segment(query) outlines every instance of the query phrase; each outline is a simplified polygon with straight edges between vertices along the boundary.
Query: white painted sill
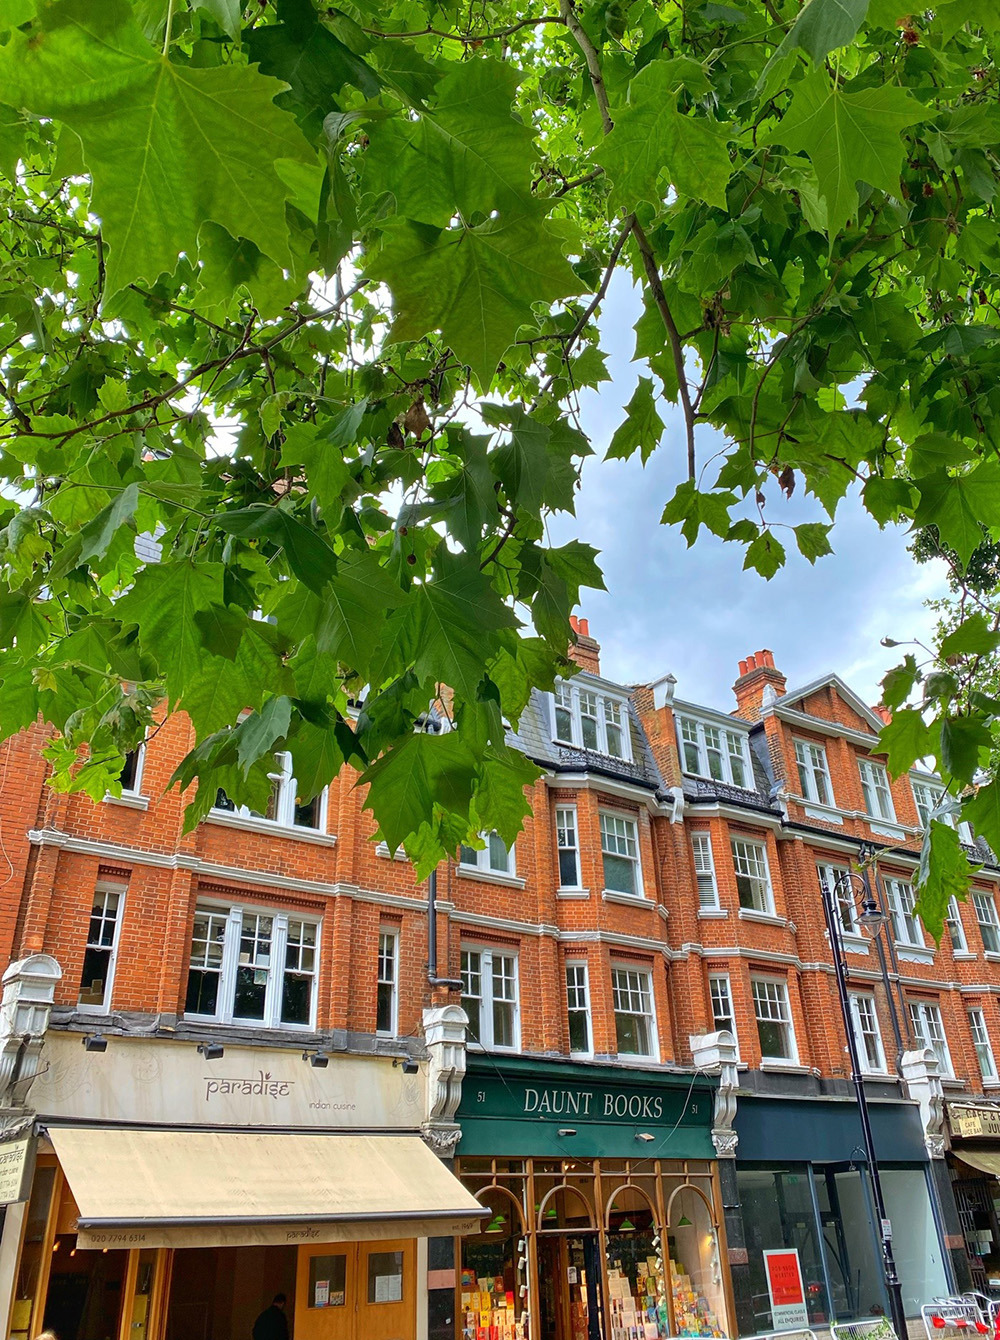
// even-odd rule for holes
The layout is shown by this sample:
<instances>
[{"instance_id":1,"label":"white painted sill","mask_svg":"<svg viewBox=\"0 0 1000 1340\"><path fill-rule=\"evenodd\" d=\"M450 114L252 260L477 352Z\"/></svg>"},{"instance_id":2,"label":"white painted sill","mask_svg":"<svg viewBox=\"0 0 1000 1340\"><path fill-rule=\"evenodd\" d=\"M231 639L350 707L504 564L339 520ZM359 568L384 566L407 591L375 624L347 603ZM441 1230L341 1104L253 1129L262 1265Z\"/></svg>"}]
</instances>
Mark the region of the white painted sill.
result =
<instances>
[{"instance_id":1,"label":"white painted sill","mask_svg":"<svg viewBox=\"0 0 1000 1340\"><path fill-rule=\"evenodd\" d=\"M934 951L925 947L894 941L894 946L897 956L902 961L929 964L934 962Z\"/></svg>"},{"instance_id":2,"label":"white painted sill","mask_svg":"<svg viewBox=\"0 0 1000 1340\"><path fill-rule=\"evenodd\" d=\"M332 846L338 841L336 835L324 833L306 827L281 825L270 820L221 811L211 810L203 822L214 825L321 845Z\"/></svg>"},{"instance_id":3,"label":"white painted sill","mask_svg":"<svg viewBox=\"0 0 1000 1340\"><path fill-rule=\"evenodd\" d=\"M810 1067L799 1063L777 1058L761 1058L761 1069L766 1071L781 1072L796 1074L807 1074L811 1073Z\"/></svg>"},{"instance_id":4,"label":"white painted sill","mask_svg":"<svg viewBox=\"0 0 1000 1340\"><path fill-rule=\"evenodd\" d=\"M652 908L655 904L650 899L641 894L637 895L626 894L619 891L604 889L601 895L603 901L627 906Z\"/></svg>"},{"instance_id":5,"label":"white painted sill","mask_svg":"<svg viewBox=\"0 0 1000 1340\"><path fill-rule=\"evenodd\" d=\"M147 811L150 803L150 797L135 793L123 792L122 796L116 797L107 792L104 798L104 803L140 811Z\"/></svg>"},{"instance_id":6,"label":"white painted sill","mask_svg":"<svg viewBox=\"0 0 1000 1340\"><path fill-rule=\"evenodd\" d=\"M458 865L457 874L459 878L475 880L513 888L524 889L527 882L525 878L470 866Z\"/></svg>"},{"instance_id":7,"label":"white painted sill","mask_svg":"<svg viewBox=\"0 0 1000 1340\"><path fill-rule=\"evenodd\" d=\"M738 912L739 919L788 929L789 923L787 919L772 913L767 913L741 907Z\"/></svg>"},{"instance_id":8,"label":"white painted sill","mask_svg":"<svg viewBox=\"0 0 1000 1340\"><path fill-rule=\"evenodd\" d=\"M699 920L711 920L728 918L729 913L728 909L716 908L700 908L697 915Z\"/></svg>"},{"instance_id":9,"label":"white painted sill","mask_svg":"<svg viewBox=\"0 0 1000 1340\"><path fill-rule=\"evenodd\" d=\"M1000 963L1000 952L994 951L984 950L984 958L989 962L996 963Z\"/></svg>"},{"instance_id":10,"label":"white painted sill","mask_svg":"<svg viewBox=\"0 0 1000 1340\"><path fill-rule=\"evenodd\" d=\"M397 849L394 853L389 850L387 843L383 841L376 844L376 855L381 858L386 859L390 859L401 862L408 862L408 858L403 848Z\"/></svg>"},{"instance_id":11,"label":"white painted sill","mask_svg":"<svg viewBox=\"0 0 1000 1340\"><path fill-rule=\"evenodd\" d=\"M954 960L959 962L964 961L975 961L977 957L975 953L965 950L954 950L952 956Z\"/></svg>"},{"instance_id":12,"label":"white painted sill","mask_svg":"<svg viewBox=\"0 0 1000 1340\"><path fill-rule=\"evenodd\" d=\"M586 888L570 887L561 887L556 889L556 897L560 899L573 900L571 899L582 900L589 899L590 895L590 890Z\"/></svg>"}]
</instances>

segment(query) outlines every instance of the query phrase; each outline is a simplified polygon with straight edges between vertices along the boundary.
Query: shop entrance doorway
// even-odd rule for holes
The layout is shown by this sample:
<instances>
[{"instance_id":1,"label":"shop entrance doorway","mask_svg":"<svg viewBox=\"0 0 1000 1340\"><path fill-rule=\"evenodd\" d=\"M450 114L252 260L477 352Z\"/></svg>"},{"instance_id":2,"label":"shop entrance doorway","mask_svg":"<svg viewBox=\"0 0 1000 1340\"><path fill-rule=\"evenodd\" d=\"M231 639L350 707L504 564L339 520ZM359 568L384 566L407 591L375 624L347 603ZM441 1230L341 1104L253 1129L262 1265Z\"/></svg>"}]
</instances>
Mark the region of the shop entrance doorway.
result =
<instances>
[{"instance_id":1,"label":"shop entrance doorway","mask_svg":"<svg viewBox=\"0 0 1000 1340\"><path fill-rule=\"evenodd\" d=\"M254 1322L278 1293L286 1294L289 1331L294 1334L291 1303L295 1292L296 1247L249 1246L245 1247L185 1248L172 1251L165 1340L251 1340Z\"/></svg>"},{"instance_id":2,"label":"shop entrance doorway","mask_svg":"<svg viewBox=\"0 0 1000 1340\"><path fill-rule=\"evenodd\" d=\"M416 1243L411 1240L314 1245L299 1247L295 1297L294 1340L415 1340Z\"/></svg>"},{"instance_id":3,"label":"shop entrance doorway","mask_svg":"<svg viewBox=\"0 0 1000 1340\"><path fill-rule=\"evenodd\" d=\"M600 1242L596 1231L577 1235L559 1234L539 1235L537 1246L541 1340L604 1340L602 1317Z\"/></svg>"}]
</instances>

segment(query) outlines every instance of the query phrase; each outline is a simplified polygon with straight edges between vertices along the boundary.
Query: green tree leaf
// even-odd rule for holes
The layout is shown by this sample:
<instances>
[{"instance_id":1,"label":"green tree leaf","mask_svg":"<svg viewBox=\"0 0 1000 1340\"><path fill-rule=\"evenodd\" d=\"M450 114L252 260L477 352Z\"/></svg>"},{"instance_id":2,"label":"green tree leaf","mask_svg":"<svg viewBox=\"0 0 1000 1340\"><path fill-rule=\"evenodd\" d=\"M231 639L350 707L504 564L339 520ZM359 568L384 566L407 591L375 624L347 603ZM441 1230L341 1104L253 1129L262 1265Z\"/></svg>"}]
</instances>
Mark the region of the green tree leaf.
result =
<instances>
[{"instance_id":1,"label":"green tree leaf","mask_svg":"<svg viewBox=\"0 0 1000 1340\"><path fill-rule=\"evenodd\" d=\"M793 150L805 152L813 163L821 195L826 205L831 237L841 232L849 220L856 217L859 200L856 183L860 180L898 197L904 150L901 131L922 121L924 114L920 104L904 89L887 85L847 93L822 69L797 83L790 107L773 133L774 139Z\"/></svg>"},{"instance_id":2,"label":"green tree leaf","mask_svg":"<svg viewBox=\"0 0 1000 1340\"><path fill-rule=\"evenodd\" d=\"M768 529L760 531L756 539L748 546L744 560L744 571L753 568L768 581L785 562L785 548Z\"/></svg>"},{"instance_id":3,"label":"green tree leaf","mask_svg":"<svg viewBox=\"0 0 1000 1340\"><path fill-rule=\"evenodd\" d=\"M223 570L220 564L180 560L168 563L150 565L139 573L132 588L117 604L116 612L123 622L138 624L141 645L155 660L164 676L171 703L176 703L205 662L205 651L196 615L213 604L223 604Z\"/></svg>"},{"instance_id":4,"label":"green tree leaf","mask_svg":"<svg viewBox=\"0 0 1000 1340\"><path fill-rule=\"evenodd\" d=\"M793 24L779 52L798 46L812 57L814 64L819 65L832 50L845 46L852 41L865 18L870 0L809 0Z\"/></svg>"},{"instance_id":5,"label":"green tree leaf","mask_svg":"<svg viewBox=\"0 0 1000 1340\"><path fill-rule=\"evenodd\" d=\"M932 819L924 838L916 882L918 895L916 909L924 925L938 943L940 942L951 898L967 898L972 867L961 847L958 833L954 828Z\"/></svg>"},{"instance_id":6,"label":"green tree leaf","mask_svg":"<svg viewBox=\"0 0 1000 1340\"><path fill-rule=\"evenodd\" d=\"M972 783L978 771L980 759L990 747L991 737L982 720L974 717L953 717L944 719L941 726L941 757L945 767L952 776L965 783Z\"/></svg>"},{"instance_id":7,"label":"green tree leaf","mask_svg":"<svg viewBox=\"0 0 1000 1340\"><path fill-rule=\"evenodd\" d=\"M275 157L308 161L309 150L289 115L272 104L281 86L250 67L195 68L166 61L144 38L125 0L107 0L96 8L85 0L64 0L44 10L42 33L18 36L0 51L0 78L7 98L35 114L61 119L81 138L88 170L94 175L94 210L100 215L109 250L106 279L110 293L141 277L153 281L162 273L173 273L180 252L197 255L199 228L212 219L235 236L248 237L280 265L290 261L283 201L288 193L272 168ZM197 178L188 170L192 160L198 163Z\"/></svg>"},{"instance_id":8,"label":"green tree leaf","mask_svg":"<svg viewBox=\"0 0 1000 1340\"><path fill-rule=\"evenodd\" d=\"M891 721L881 728L879 739L879 749L885 752L890 773L894 776L903 776L918 761L934 753L934 734L919 711L911 707L894 711Z\"/></svg>"},{"instance_id":9,"label":"green tree leaf","mask_svg":"<svg viewBox=\"0 0 1000 1340\"><path fill-rule=\"evenodd\" d=\"M944 544L955 551L965 564L983 539L982 522L990 522L1000 515L1000 466L991 461L985 461L968 474L950 475L944 469L919 479L920 501L913 518L918 526L936 525Z\"/></svg>"},{"instance_id":10,"label":"green tree leaf","mask_svg":"<svg viewBox=\"0 0 1000 1340\"><path fill-rule=\"evenodd\" d=\"M138 483L131 483L124 488L80 532L81 545L77 557L81 563L93 558L103 558L120 527L133 520L139 500Z\"/></svg>"},{"instance_id":11,"label":"green tree leaf","mask_svg":"<svg viewBox=\"0 0 1000 1340\"><path fill-rule=\"evenodd\" d=\"M1000 632L993 628L983 613L976 611L942 639L938 649L940 658L947 662L952 656L981 655L994 651L1000 644Z\"/></svg>"},{"instance_id":12,"label":"green tree leaf","mask_svg":"<svg viewBox=\"0 0 1000 1340\"><path fill-rule=\"evenodd\" d=\"M434 106L415 117L385 122L373 128L371 144L365 156L365 181L401 193L407 218L442 226L458 212L469 218L478 211L486 215L493 210L523 210L531 201L531 166L535 156L532 130L511 112L521 75L511 64L486 58L456 65L436 85Z\"/></svg>"},{"instance_id":13,"label":"green tree leaf","mask_svg":"<svg viewBox=\"0 0 1000 1340\"><path fill-rule=\"evenodd\" d=\"M626 418L616 430L606 453L606 459L629 459L638 448L644 465L660 440L665 426L657 411L652 379L647 377L640 377L636 388L626 408Z\"/></svg>"},{"instance_id":14,"label":"green tree leaf","mask_svg":"<svg viewBox=\"0 0 1000 1340\"><path fill-rule=\"evenodd\" d=\"M284 81L290 86L304 113L317 112L324 115L330 111L332 99L346 83L354 85L368 98L378 95L382 83L376 72L326 27L311 0L277 0L278 23L255 27L246 38L251 59L259 64L263 73Z\"/></svg>"},{"instance_id":15,"label":"green tree leaf","mask_svg":"<svg viewBox=\"0 0 1000 1340\"><path fill-rule=\"evenodd\" d=\"M811 564L815 564L817 558L824 556L833 552L828 536L832 527L826 524L818 523L802 523L794 528L798 547L803 556L807 558Z\"/></svg>"},{"instance_id":16,"label":"green tree leaf","mask_svg":"<svg viewBox=\"0 0 1000 1340\"><path fill-rule=\"evenodd\" d=\"M395 851L425 824L433 822L435 805L467 808L471 803L476 777L475 759L457 731L440 735L413 733L395 749L375 762L359 779L369 788L364 807L377 813L381 834L391 851Z\"/></svg>"},{"instance_id":17,"label":"green tree leaf","mask_svg":"<svg viewBox=\"0 0 1000 1340\"><path fill-rule=\"evenodd\" d=\"M437 229L421 224L404 224L392 230L381 254L370 263L370 273L388 283L393 293L396 316L391 335L394 340L414 340L436 329L462 362L469 365L483 386L490 384L499 360L515 338L519 327L531 320L533 302L549 303L580 291L581 285L564 257L562 235L537 212L504 220L503 215L475 227Z\"/></svg>"},{"instance_id":18,"label":"green tree leaf","mask_svg":"<svg viewBox=\"0 0 1000 1340\"><path fill-rule=\"evenodd\" d=\"M902 665L897 666L888 672L881 682L882 690L882 703L894 713L909 698L919 678L919 671L914 655L907 653Z\"/></svg>"},{"instance_id":19,"label":"green tree leaf","mask_svg":"<svg viewBox=\"0 0 1000 1340\"><path fill-rule=\"evenodd\" d=\"M275 743L287 736L291 722L291 700L285 696L269 697L260 710L253 713L237 726L235 734L238 738L237 753L239 763L245 772L260 758L270 753Z\"/></svg>"},{"instance_id":20,"label":"green tree leaf","mask_svg":"<svg viewBox=\"0 0 1000 1340\"><path fill-rule=\"evenodd\" d=\"M679 194L726 208L726 187L732 171L726 144L727 128L702 116L684 114L675 108L680 82L676 62L652 61L637 74L629 86L629 102L615 114L615 126L593 156L613 180L612 203L629 208L640 201L659 202L665 193L656 187L661 173Z\"/></svg>"}]
</instances>

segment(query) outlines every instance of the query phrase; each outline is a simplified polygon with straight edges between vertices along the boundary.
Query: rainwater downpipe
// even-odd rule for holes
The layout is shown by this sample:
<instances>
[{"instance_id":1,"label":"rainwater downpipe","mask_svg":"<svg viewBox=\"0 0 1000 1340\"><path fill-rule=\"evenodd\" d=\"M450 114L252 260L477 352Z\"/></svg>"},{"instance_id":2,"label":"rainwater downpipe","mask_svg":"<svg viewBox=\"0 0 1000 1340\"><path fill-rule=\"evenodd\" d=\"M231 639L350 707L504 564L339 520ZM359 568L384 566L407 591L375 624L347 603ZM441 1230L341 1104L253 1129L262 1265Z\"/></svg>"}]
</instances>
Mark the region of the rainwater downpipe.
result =
<instances>
[{"instance_id":1,"label":"rainwater downpipe","mask_svg":"<svg viewBox=\"0 0 1000 1340\"><path fill-rule=\"evenodd\" d=\"M433 987L443 987L460 990L464 984L461 979L452 979L438 976L437 949L437 912L436 905L437 883L437 869L431 871L427 883L428 897L427 901L428 915L428 950L427 981Z\"/></svg>"}]
</instances>

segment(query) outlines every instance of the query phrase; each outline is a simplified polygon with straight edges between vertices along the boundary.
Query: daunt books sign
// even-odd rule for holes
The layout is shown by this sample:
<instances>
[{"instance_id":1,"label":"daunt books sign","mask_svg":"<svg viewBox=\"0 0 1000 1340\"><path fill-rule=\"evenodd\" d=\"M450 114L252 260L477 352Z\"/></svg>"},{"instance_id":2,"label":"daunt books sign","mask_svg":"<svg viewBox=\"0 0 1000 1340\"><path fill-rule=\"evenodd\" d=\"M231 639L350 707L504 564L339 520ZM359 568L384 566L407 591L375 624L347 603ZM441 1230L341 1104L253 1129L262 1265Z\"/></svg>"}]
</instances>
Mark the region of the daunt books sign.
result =
<instances>
[{"instance_id":1,"label":"daunt books sign","mask_svg":"<svg viewBox=\"0 0 1000 1340\"><path fill-rule=\"evenodd\" d=\"M700 1078L693 1084L690 1076L656 1075L618 1067L527 1063L517 1058L495 1063L492 1058L471 1058L458 1113L463 1133L459 1151L464 1156L485 1153L527 1157L571 1153L575 1156L636 1156L672 1158L714 1158L710 1135L713 1098L710 1082Z\"/></svg>"}]
</instances>

